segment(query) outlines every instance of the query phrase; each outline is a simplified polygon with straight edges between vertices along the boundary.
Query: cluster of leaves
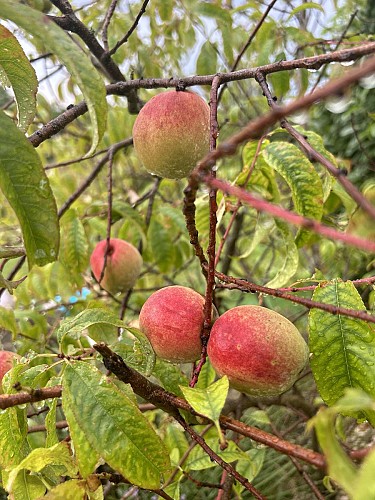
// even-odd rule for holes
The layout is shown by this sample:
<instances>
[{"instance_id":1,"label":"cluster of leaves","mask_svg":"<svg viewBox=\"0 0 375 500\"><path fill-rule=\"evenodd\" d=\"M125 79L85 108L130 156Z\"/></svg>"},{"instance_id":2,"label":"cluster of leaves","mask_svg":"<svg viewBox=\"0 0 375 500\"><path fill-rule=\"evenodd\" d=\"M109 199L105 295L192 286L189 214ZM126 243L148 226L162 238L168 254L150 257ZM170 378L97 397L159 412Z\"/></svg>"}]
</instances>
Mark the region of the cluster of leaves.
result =
<instances>
[{"instance_id":1,"label":"cluster of leaves","mask_svg":"<svg viewBox=\"0 0 375 500\"><path fill-rule=\"evenodd\" d=\"M3 391L11 397L21 389L31 393L41 388L62 386L62 406L56 397L40 404L12 406L0 413L0 462L3 488L14 498L103 498L103 485L114 484L105 497L114 499L136 485L140 496L151 497L143 489L166 493L173 497L214 498L223 473L202 448L187 439L182 430L164 410L147 408L130 386L105 373L101 361L93 354L92 343L106 342L130 366L175 395L185 398L194 410L216 424L207 426L203 419L183 414L213 451L270 498L301 498L312 493L288 458L235 432L223 436L218 420L223 409L243 422L269 431L284 433L293 445L315 447L314 433L304 435L305 421L324 403L329 406L312 420L328 463L330 476L356 500L371 498L375 482L370 473L375 454L371 453L358 471L338 444L360 433L355 418L375 424L374 328L367 322L314 308L307 317L303 307L263 294L262 303L292 319L303 333L308 331L311 357L310 369L288 395L268 404L229 393L226 378L216 382L213 368L206 362L195 389L188 388L188 366L177 367L155 359L152 348L136 326L140 308L151 291L170 284L183 284L204 294L205 280L191 246L182 211L184 181L153 180L142 168L130 147L119 148L113 155L113 197L110 233L143 248L144 271L127 301L106 295L91 278L87 263L94 244L105 237L108 219L107 180L103 168L109 161L109 148L130 137L134 117L127 110L125 97L111 96L107 101L103 75L97 71L76 35L70 36L38 10L15 0L0 2L0 18L13 22L0 24L0 67L15 96L3 95L4 111L0 109L0 202L2 263L0 282L11 294L12 308L0 307L0 323L3 347L13 346L22 357L3 380ZM241 205L217 269L269 287L316 285L312 300L361 312L374 309L374 292L368 286L361 296L350 280L373 275L373 255L318 236L303 228L296 230L280 220ZM134 32L112 57L124 74L154 78L194 72L203 75L231 70L248 37L248 27L256 25L262 14L258 1L232 6L231 2L174 2L162 0L150 4ZM333 177L305 155L283 129L274 129L260 141L249 141L239 153L219 163L219 176L287 209L336 228L355 232L356 204ZM296 126L314 148L337 167L350 163L352 180L370 179L373 128L370 90L358 87L353 90L351 108L338 116L320 112L304 128ZM310 27L314 13L321 13L322 7L315 3L286 2L282 10L266 18L241 62L241 67L256 67L288 58L318 55L326 50ZM41 123L48 123L65 109L37 92L37 77L18 40L22 40L12 26L24 29L26 44L32 43L34 56L47 54L51 72L61 64L70 74L50 80L60 102L85 99L89 111L39 146L38 154L25 134L36 137ZM225 139L251 119L267 110L267 103L255 81L232 82L219 103L220 141ZM268 80L280 100L303 94L314 85L316 74L302 69L273 73ZM110 23L108 42L112 48L133 23L142 2L120 2ZM101 34L110 0L79 9L76 15L92 33ZM208 193L202 188L196 201L196 225L203 248L210 239ZM258 303L258 297L235 290L217 289L215 300L220 313L236 305ZM222 239L238 199L218 194L218 239ZM308 472L327 497L334 487L310 466ZM15 247L28 258L19 267L16 278L28 277L21 283L13 280ZM337 432L333 423L338 412L345 415ZM235 484L235 494L247 498L243 485ZM148 100L154 91L139 90L140 99ZM89 170L96 173L83 190ZM361 127L348 130L348 119ZM374 239L371 227L363 236ZM209 482L211 488L196 492ZM50 14L61 14L55 7Z\"/></svg>"}]
</instances>

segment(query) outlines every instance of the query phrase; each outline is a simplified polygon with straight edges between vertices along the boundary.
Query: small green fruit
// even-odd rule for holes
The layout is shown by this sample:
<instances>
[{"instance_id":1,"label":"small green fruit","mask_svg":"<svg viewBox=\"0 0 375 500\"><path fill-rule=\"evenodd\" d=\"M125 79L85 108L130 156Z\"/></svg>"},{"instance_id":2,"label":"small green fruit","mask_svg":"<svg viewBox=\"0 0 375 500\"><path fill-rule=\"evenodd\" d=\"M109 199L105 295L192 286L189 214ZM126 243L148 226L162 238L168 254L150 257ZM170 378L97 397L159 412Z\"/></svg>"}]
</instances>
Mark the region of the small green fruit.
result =
<instances>
[{"instance_id":1,"label":"small green fruit","mask_svg":"<svg viewBox=\"0 0 375 500\"><path fill-rule=\"evenodd\" d=\"M199 160L203 158L209 151L209 132L210 113L208 104L198 95L187 91L177 91L173 90L156 95L142 108L134 124L133 131L133 138L135 150L139 158L148 172L167 178L174 179L182 178L189 175Z\"/></svg>"}]
</instances>

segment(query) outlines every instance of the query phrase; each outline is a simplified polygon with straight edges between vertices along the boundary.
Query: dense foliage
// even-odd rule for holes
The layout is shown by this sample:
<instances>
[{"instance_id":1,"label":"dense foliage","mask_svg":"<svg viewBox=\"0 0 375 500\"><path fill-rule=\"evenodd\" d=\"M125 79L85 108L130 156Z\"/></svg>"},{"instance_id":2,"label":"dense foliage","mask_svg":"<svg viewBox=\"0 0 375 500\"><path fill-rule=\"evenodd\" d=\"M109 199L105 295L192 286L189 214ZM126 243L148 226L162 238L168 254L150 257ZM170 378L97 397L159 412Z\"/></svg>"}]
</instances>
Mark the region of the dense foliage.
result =
<instances>
[{"instance_id":1,"label":"dense foliage","mask_svg":"<svg viewBox=\"0 0 375 500\"><path fill-rule=\"evenodd\" d=\"M19 354L3 379L0 400L0 472L3 498L93 499L140 498L267 498L271 499L336 498L370 499L375 496L373 429L375 422L375 258L375 143L374 8L372 0L246 2L242 1L124 0L1 0L0 5L0 329L1 348ZM140 309L152 292L171 284L189 287L206 297L203 345L208 338L212 302L220 315L237 305L258 304L282 314L295 325L309 344L310 361L291 389L275 398L259 398L239 393L217 377L203 349L201 363L173 364L157 358L138 324ZM143 104L166 88L191 89L211 106L211 152L189 178L175 180L149 175L132 147L132 126ZM114 295L103 289L91 273L89 258L98 241L121 237L139 250L143 260L142 272L133 289ZM314 91L321 92L318 100L310 97Z\"/></svg>"}]
</instances>

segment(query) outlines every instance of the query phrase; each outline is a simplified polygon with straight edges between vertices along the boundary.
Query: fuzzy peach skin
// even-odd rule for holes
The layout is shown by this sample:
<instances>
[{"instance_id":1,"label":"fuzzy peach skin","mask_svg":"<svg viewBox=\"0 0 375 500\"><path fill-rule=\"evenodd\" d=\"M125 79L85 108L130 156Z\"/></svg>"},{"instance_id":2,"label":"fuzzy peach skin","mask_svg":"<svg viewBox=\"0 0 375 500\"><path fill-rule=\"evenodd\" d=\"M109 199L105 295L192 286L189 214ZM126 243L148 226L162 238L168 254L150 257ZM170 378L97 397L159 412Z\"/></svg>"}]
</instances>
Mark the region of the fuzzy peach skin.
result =
<instances>
[{"instance_id":1,"label":"fuzzy peach skin","mask_svg":"<svg viewBox=\"0 0 375 500\"><path fill-rule=\"evenodd\" d=\"M154 96L141 110L134 124L133 131L133 140L136 153L148 172L167 178L176 179L188 176L198 161L209 152L210 120L210 113L208 104L199 96L191 92L171 90Z\"/></svg>"},{"instance_id":2,"label":"fuzzy peach skin","mask_svg":"<svg viewBox=\"0 0 375 500\"><path fill-rule=\"evenodd\" d=\"M123 292L132 288L137 280L140 274L143 261L139 251L131 244L123 240L116 238L111 238L104 275L100 285L106 290L113 294ZM96 246L90 257L90 265L93 273L97 281L99 281L103 267L106 244L106 240L102 240Z\"/></svg>"},{"instance_id":3,"label":"fuzzy peach skin","mask_svg":"<svg viewBox=\"0 0 375 500\"><path fill-rule=\"evenodd\" d=\"M4 376L13 366L13 360L14 358L18 358L18 355L12 352L8 351L0 351L0 394L2 394L2 380Z\"/></svg>"},{"instance_id":4,"label":"fuzzy peach skin","mask_svg":"<svg viewBox=\"0 0 375 500\"><path fill-rule=\"evenodd\" d=\"M139 318L140 328L148 338L157 356L171 362L193 362L200 358L202 348L200 337L204 319L204 308L205 298L190 288L179 286L170 286L161 289L151 295L144 304L141 310Z\"/></svg>"},{"instance_id":5,"label":"fuzzy peach skin","mask_svg":"<svg viewBox=\"0 0 375 500\"><path fill-rule=\"evenodd\" d=\"M217 319L212 329L208 345L208 356L216 372L221 376L227 375L231 385L238 390L254 396L270 397L280 395L293 385L308 359L308 349L305 341L297 329L289 320L277 313L264 307L252 305L245 305L230 309Z\"/></svg>"}]
</instances>

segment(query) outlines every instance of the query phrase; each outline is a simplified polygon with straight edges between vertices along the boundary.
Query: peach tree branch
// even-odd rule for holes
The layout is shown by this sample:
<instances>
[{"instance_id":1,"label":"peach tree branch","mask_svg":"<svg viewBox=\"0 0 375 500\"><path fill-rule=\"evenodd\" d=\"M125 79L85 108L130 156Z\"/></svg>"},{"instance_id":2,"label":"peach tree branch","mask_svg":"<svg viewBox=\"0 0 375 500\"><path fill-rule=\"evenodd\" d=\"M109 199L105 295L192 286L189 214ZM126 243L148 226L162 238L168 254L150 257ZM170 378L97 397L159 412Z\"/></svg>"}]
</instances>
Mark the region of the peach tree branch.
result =
<instances>
[{"instance_id":1,"label":"peach tree branch","mask_svg":"<svg viewBox=\"0 0 375 500\"><path fill-rule=\"evenodd\" d=\"M320 309L335 315L339 314L372 323L375 323L375 317L365 311L349 309L336 306L329 304L317 302L310 299L296 296L284 291L281 289L275 289L252 283L246 280L229 276L215 270L215 275L219 280L233 286L225 288L234 288L249 293L261 293L275 297L291 301L299 304L311 309L315 308Z\"/></svg>"},{"instance_id":2,"label":"peach tree branch","mask_svg":"<svg viewBox=\"0 0 375 500\"><path fill-rule=\"evenodd\" d=\"M280 122L281 126L295 139L302 149L309 157L323 165L338 181L344 188L349 195L356 201L359 206L375 219L375 206L370 203L362 194L350 181L343 172L309 144L308 140L291 125L285 117ZM260 86L266 98L271 109L275 109L278 107L270 91L266 78L262 73L258 73L256 79Z\"/></svg>"},{"instance_id":3,"label":"peach tree branch","mask_svg":"<svg viewBox=\"0 0 375 500\"><path fill-rule=\"evenodd\" d=\"M259 71L266 75L277 72L303 68L308 69L317 69L324 65L333 62L343 62L355 60L366 55L375 53L375 42L362 44L357 47L321 55L288 61L282 61L253 69L249 69L220 74L221 83L252 78L254 78ZM195 76L183 78L147 79L130 80L126 82L119 82L107 85L107 95L126 95L129 89L135 89L144 88L148 89L161 88L174 88L180 85L187 87L195 85L211 85L213 80L216 75L209 75L205 76ZM46 124L40 129L28 137L34 147L37 147L43 142L59 132L78 117L86 113L87 109L86 103L83 101L78 104L73 106Z\"/></svg>"}]
</instances>

